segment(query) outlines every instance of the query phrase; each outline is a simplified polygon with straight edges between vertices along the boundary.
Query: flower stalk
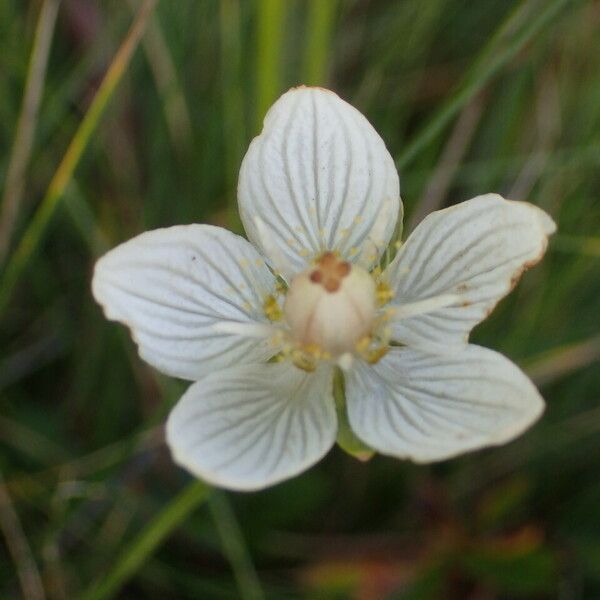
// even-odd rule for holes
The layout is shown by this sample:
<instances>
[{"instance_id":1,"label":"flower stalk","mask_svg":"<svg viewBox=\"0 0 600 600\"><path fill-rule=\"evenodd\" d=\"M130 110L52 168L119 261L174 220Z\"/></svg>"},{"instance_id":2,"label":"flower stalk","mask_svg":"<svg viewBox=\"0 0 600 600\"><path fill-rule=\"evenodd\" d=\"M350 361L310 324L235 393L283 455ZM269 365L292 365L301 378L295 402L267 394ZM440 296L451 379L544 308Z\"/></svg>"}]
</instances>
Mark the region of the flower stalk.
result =
<instances>
[{"instance_id":1,"label":"flower stalk","mask_svg":"<svg viewBox=\"0 0 600 600\"><path fill-rule=\"evenodd\" d=\"M360 440L353 431L349 423L345 398L344 381L342 371L338 368L335 373L333 383L333 393L338 421L338 429L336 441L342 450L361 461L366 462L374 456L375 452Z\"/></svg>"}]
</instances>

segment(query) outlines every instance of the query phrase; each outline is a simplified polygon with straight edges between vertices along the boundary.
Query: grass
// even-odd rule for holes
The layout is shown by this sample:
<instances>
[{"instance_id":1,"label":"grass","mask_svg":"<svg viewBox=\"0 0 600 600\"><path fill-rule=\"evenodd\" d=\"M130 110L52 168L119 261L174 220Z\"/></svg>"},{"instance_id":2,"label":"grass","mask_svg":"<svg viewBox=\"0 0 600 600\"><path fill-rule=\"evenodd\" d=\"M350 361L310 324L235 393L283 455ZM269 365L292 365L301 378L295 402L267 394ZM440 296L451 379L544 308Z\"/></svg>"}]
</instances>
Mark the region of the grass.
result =
<instances>
[{"instance_id":1,"label":"grass","mask_svg":"<svg viewBox=\"0 0 600 600\"><path fill-rule=\"evenodd\" d=\"M420 598L595 598L600 596L600 485L599 348L600 322L600 152L600 11L593 0L538 0L467 3L459 1L265 0L61 3L54 24L51 1L27 4L11 0L0 4L0 218L7 214L12 232L0 273L0 530L0 598L142 598ZM530 371L547 401L547 411L539 424L516 442L429 467L378 457L364 464L337 450L305 475L258 494L211 494L173 465L162 443L161 423L185 386L157 374L141 362L125 330L104 320L89 291L92 263L103 251L143 230L176 223L207 222L241 228L234 206L238 164L272 100L298 83L329 86L363 110L381 133L400 168L407 223L432 206L445 206L491 190L529 200L549 211L560 226L546 257L474 334L474 342L499 349Z\"/></svg>"}]
</instances>

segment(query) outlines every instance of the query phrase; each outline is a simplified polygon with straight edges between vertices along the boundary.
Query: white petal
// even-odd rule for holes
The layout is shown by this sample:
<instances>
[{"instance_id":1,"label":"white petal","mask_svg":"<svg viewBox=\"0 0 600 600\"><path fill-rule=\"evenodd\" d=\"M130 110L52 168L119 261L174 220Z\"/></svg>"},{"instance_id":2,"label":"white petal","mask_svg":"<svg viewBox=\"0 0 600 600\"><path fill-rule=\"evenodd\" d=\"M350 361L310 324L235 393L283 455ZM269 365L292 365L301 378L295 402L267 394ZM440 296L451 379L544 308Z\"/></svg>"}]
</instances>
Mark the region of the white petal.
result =
<instances>
[{"instance_id":1,"label":"white petal","mask_svg":"<svg viewBox=\"0 0 600 600\"><path fill-rule=\"evenodd\" d=\"M167 440L175 461L195 475L216 485L237 490L254 490L263 488L298 474L317 462L332 446L335 441L337 426L332 389L333 370L327 366L309 374L288 363L271 363L258 365L246 365L217 372L192 385L170 414L167 424Z\"/></svg>"},{"instance_id":2,"label":"white petal","mask_svg":"<svg viewBox=\"0 0 600 600\"><path fill-rule=\"evenodd\" d=\"M275 279L255 249L245 240L224 229L207 225L186 225L146 232L110 251L96 263L92 287L95 298L103 306L107 318L121 322L130 327L141 357L156 368L172 376L195 380L214 370L235 364L263 361L274 353L268 342L268 330L262 335L247 336L234 333L235 327L240 325L269 324L262 309L266 296L274 291Z\"/></svg>"},{"instance_id":3,"label":"white petal","mask_svg":"<svg viewBox=\"0 0 600 600\"><path fill-rule=\"evenodd\" d=\"M468 345L452 356L438 356L407 348L394 348L375 366L362 363L346 375L346 395L349 419L352 429L366 444L383 454L425 462L445 459L470 450L504 443L519 435L539 417L543 410L543 401L533 384L516 365L498 353L475 345Z\"/></svg>"},{"instance_id":4,"label":"white petal","mask_svg":"<svg viewBox=\"0 0 600 600\"><path fill-rule=\"evenodd\" d=\"M461 297L456 294L444 294L431 298L427 298L410 303L396 305L391 313L392 319L397 320L402 320L423 314L427 314L439 309L448 307L461 302Z\"/></svg>"},{"instance_id":5,"label":"white petal","mask_svg":"<svg viewBox=\"0 0 600 600\"><path fill-rule=\"evenodd\" d=\"M393 160L380 137L362 114L332 92L319 88L300 87L290 90L275 103L266 116L262 133L253 140L241 166L238 190L240 213L248 236L282 272L291 267L292 274L303 270L312 258L327 250L337 250L346 258L372 264L385 248L393 232L401 208L398 177ZM269 231L271 239L267 241L256 217ZM278 247L279 252L273 252L273 244Z\"/></svg>"},{"instance_id":6,"label":"white petal","mask_svg":"<svg viewBox=\"0 0 600 600\"><path fill-rule=\"evenodd\" d=\"M396 294L392 305L410 304L429 298L450 294L457 294L462 299L459 304L396 322L393 326L393 338L407 345L432 348L438 345L461 345L467 342L471 329L491 312L498 301L510 291L524 271L542 258L547 246L547 238L556 228L550 217L540 209L528 203L509 201L496 194L488 194L430 214L412 233L384 274Z\"/></svg>"}]
</instances>

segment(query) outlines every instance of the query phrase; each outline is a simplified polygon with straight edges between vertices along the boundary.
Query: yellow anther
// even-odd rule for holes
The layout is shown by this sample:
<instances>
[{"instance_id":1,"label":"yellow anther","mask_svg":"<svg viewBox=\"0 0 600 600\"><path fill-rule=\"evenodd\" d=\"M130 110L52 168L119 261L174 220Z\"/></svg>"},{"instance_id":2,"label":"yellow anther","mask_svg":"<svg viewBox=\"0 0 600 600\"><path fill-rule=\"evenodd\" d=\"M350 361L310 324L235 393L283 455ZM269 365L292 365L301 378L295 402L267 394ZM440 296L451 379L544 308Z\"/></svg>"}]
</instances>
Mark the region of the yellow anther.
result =
<instances>
[{"instance_id":1,"label":"yellow anther","mask_svg":"<svg viewBox=\"0 0 600 600\"><path fill-rule=\"evenodd\" d=\"M294 365L299 368L303 370L308 372L312 372L316 369L317 363L315 358L305 353L301 350L295 350L291 352L291 359Z\"/></svg>"},{"instance_id":2,"label":"yellow anther","mask_svg":"<svg viewBox=\"0 0 600 600\"><path fill-rule=\"evenodd\" d=\"M364 357L366 361L370 364L376 364L382 358L386 355L389 350L389 346L381 346L368 351Z\"/></svg>"},{"instance_id":3,"label":"yellow anther","mask_svg":"<svg viewBox=\"0 0 600 600\"><path fill-rule=\"evenodd\" d=\"M378 281L376 288L376 298L379 306L383 306L392 300L394 296L394 293L390 287L386 282Z\"/></svg>"},{"instance_id":4,"label":"yellow anther","mask_svg":"<svg viewBox=\"0 0 600 600\"><path fill-rule=\"evenodd\" d=\"M270 321L279 321L282 319L283 315L281 308L276 298L272 295L268 295L265 300L263 306L263 310L265 314Z\"/></svg>"},{"instance_id":5,"label":"yellow anther","mask_svg":"<svg viewBox=\"0 0 600 600\"><path fill-rule=\"evenodd\" d=\"M356 345L356 351L364 360L370 364L376 364L389 350L389 346L381 341L382 340L375 339L371 336L364 336Z\"/></svg>"},{"instance_id":6,"label":"yellow anther","mask_svg":"<svg viewBox=\"0 0 600 600\"><path fill-rule=\"evenodd\" d=\"M362 338L356 343L356 349L357 353L362 354L367 351L370 345L372 340L370 336L366 336Z\"/></svg>"},{"instance_id":7,"label":"yellow anther","mask_svg":"<svg viewBox=\"0 0 600 600\"><path fill-rule=\"evenodd\" d=\"M311 343L300 346L300 350L307 355L311 357L316 361L321 360L327 360L331 359L331 354L327 351L323 350L318 344Z\"/></svg>"},{"instance_id":8,"label":"yellow anther","mask_svg":"<svg viewBox=\"0 0 600 600\"><path fill-rule=\"evenodd\" d=\"M290 351L289 355L292 361L297 367L309 372L311 372L315 370L319 361L324 360L330 360L332 357L330 353L324 350L316 344L307 344L295 348Z\"/></svg>"}]
</instances>

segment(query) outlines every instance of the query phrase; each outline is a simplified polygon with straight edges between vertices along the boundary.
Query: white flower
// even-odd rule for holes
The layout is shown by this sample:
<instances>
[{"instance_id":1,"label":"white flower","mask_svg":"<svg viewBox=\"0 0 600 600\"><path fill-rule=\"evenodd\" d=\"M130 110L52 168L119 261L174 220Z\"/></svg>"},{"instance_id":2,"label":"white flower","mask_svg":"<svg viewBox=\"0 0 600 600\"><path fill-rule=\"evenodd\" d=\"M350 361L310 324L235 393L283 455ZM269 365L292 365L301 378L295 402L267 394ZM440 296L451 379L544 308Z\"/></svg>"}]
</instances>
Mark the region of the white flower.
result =
<instances>
[{"instance_id":1,"label":"white flower","mask_svg":"<svg viewBox=\"0 0 600 600\"><path fill-rule=\"evenodd\" d=\"M512 288L523 271L541 258L555 226L550 217L534 206L488 194L429 215L410 236L383 272L377 266L392 236L401 211L398 174L383 141L362 114L328 90L301 87L286 92L268 112L262 133L253 140L242 164L238 189L239 209L250 242L224 229L205 225L178 226L144 233L111 251L96 263L92 291L108 317L129 326L142 358L165 374L194 381L167 419L167 440L175 460L194 474L222 487L243 490L259 489L296 475L316 462L335 444L338 427L332 386L337 367L343 368L347 416L354 434L370 448L381 453L420 462L441 460L480 447L503 443L517 436L541 415L544 402L531 382L513 363L494 351L467 343L470 332Z\"/></svg>"}]
</instances>

